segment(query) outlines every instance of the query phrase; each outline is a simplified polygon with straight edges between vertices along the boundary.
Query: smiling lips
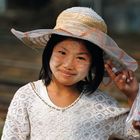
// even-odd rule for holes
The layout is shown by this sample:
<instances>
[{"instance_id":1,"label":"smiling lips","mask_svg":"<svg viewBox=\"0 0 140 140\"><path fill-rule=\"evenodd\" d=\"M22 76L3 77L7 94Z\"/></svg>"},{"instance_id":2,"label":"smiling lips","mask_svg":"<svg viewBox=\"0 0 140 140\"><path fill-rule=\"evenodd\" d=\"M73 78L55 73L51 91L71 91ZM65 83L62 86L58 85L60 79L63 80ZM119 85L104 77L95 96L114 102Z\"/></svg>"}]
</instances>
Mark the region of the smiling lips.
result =
<instances>
[{"instance_id":1,"label":"smiling lips","mask_svg":"<svg viewBox=\"0 0 140 140\"><path fill-rule=\"evenodd\" d=\"M76 75L75 73L72 73L68 71L64 70L60 70L60 71L63 75L68 77Z\"/></svg>"}]
</instances>

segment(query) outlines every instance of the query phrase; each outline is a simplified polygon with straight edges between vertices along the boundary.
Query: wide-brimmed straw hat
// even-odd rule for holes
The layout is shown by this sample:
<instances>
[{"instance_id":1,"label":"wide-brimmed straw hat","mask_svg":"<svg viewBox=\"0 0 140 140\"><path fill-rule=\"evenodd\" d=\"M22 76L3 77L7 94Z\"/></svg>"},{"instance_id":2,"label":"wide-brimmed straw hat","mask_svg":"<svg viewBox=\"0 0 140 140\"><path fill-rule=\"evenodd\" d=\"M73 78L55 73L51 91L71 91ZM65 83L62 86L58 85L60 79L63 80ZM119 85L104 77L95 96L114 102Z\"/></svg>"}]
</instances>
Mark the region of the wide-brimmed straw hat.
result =
<instances>
[{"instance_id":1,"label":"wide-brimmed straw hat","mask_svg":"<svg viewBox=\"0 0 140 140\"><path fill-rule=\"evenodd\" d=\"M89 41L94 44L95 44L99 47L104 51L104 60L110 59L114 62L115 66L119 69L126 68L131 70L134 71L137 69L138 65L136 61L122 50L117 45L113 39L107 35L107 27L104 21L93 9L85 7L73 7L65 10L60 13L58 17L56 22L56 26L52 29L42 29L25 32L21 32L14 29L11 29L12 33L23 42L30 47L35 48L44 48L46 45L52 34L54 34L72 37L78 38Z\"/></svg>"}]
</instances>

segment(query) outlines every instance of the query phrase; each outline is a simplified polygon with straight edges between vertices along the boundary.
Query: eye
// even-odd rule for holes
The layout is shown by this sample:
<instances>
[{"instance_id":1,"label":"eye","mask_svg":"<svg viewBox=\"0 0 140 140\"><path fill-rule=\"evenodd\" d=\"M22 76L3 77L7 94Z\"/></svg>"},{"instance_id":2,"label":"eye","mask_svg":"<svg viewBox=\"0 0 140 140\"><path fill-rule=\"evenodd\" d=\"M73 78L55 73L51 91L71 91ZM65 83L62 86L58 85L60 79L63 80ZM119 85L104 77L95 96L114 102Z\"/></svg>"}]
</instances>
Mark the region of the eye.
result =
<instances>
[{"instance_id":1,"label":"eye","mask_svg":"<svg viewBox=\"0 0 140 140\"><path fill-rule=\"evenodd\" d=\"M67 53L63 51L58 51L58 53L62 54L60 55L65 55Z\"/></svg>"},{"instance_id":2,"label":"eye","mask_svg":"<svg viewBox=\"0 0 140 140\"><path fill-rule=\"evenodd\" d=\"M77 57L78 60L86 60L86 58L82 57Z\"/></svg>"}]
</instances>

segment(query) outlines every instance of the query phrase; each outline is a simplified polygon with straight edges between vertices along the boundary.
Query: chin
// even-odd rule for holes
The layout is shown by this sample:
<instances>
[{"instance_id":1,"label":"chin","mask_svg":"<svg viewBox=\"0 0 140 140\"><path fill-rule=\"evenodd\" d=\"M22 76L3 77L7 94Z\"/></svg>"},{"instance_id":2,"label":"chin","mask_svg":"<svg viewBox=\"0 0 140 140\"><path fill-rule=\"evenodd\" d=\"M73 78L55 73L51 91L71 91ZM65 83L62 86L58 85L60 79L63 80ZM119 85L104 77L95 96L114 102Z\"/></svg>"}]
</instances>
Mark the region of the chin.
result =
<instances>
[{"instance_id":1,"label":"chin","mask_svg":"<svg viewBox=\"0 0 140 140\"><path fill-rule=\"evenodd\" d=\"M59 81L59 83L65 86L72 86L76 84L78 82L66 81Z\"/></svg>"}]
</instances>

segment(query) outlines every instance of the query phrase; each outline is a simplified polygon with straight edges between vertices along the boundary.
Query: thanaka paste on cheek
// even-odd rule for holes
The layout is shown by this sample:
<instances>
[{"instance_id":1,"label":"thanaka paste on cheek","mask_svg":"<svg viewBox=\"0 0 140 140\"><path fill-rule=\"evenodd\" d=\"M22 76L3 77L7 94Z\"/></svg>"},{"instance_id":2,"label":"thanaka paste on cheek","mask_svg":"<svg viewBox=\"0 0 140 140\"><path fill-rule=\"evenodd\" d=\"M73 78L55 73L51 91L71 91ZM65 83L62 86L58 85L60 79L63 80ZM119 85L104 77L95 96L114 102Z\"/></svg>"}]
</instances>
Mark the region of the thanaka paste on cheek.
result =
<instances>
[{"instance_id":1,"label":"thanaka paste on cheek","mask_svg":"<svg viewBox=\"0 0 140 140\"><path fill-rule=\"evenodd\" d=\"M50 61L50 66L52 73L57 81L58 81L63 84L70 85L72 85L84 79L87 75L89 70L90 64L90 56L87 56L87 53L86 46L83 45L85 44L80 43L77 41L70 39L68 39L61 42L56 46L55 47L52 54ZM62 48L62 46L67 46L67 48L65 47ZM83 58L84 59L79 59L79 57ZM62 55L61 53L62 50ZM64 51L64 55L63 53Z\"/></svg>"}]
</instances>

